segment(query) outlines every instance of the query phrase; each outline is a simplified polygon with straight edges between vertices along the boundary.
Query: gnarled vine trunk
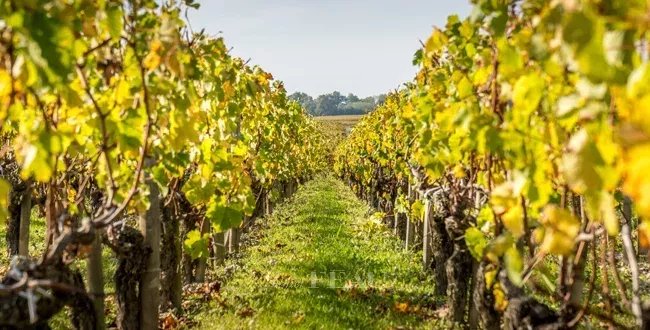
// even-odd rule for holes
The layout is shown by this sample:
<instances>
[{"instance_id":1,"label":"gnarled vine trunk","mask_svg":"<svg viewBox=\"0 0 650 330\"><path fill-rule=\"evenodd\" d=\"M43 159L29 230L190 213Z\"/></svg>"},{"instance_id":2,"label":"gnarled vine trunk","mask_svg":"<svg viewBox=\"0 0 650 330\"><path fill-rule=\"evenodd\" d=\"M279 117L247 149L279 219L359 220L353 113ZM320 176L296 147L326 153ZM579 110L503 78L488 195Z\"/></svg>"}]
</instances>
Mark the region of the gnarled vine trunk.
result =
<instances>
[{"instance_id":1,"label":"gnarled vine trunk","mask_svg":"<svg viewBox=\"0 0 650 330\"><path fill-rule=\"evenodd\" d=\"M486 268L489 267L489 263L483 261L478 264L474 278L472 294L472 305L477 315L477 324L470 324L470 327L472 327L489 330L496 330L500 328L501 318L500 314L494 309L495 303L495 298L493 294L492 287L488 286L485 277Z\"/></svg>"},{"instance_id":2,"label":"gnarled vine trunk","mask_svg":"<svg viewBox=\"0 0 650 330\"><path fill-rule=\"evenodd\" d=\"M447 277L446 264L453 251L452 250L452 243L445 226L445 220L442 216L436 215L432 218L431 227L431 238L432 260L432 265L435 283L435 294L441 296L446 295L448 282Z\"/></svg>"},{"instance_id":3,"label":"gnarled vine trunk","mask_svg":"<svg viewBox=\"0 0 650 330\"><path fill-rule=\"evenodd\" d=\"M11 256L19 254L20 242L20 238L21 218L23 206L23 199L28 198L27 194L30 193L27 185L24 181L17 179L13 180L10 180L12 184L12 189L10 193L10 198L8 207L9 215L7 222L6 232L7 250L8 254Z\"/></svg>"},{"instance_id":4,"label":"gnarled vine trunk","mask_svg":"<svg viewBox=\"0 0 650 330\"><path fill-rule=\"evenodd\" d=\"M469 291L469 284L472 264L472 260L464 239L462 238L465 230L464 221L452 216L445 219L445 226L453 247L453 251L446 262L447 292L448 305L451 317L454 322L464 323L467 310Z\"/></svg>"},{"instance_id":5,"label":"gnarled vine trunk","mask_svg":"<svg viewBox=\"0 0 650 330\"><path fill-rule=\"evenodd\" d=\"M161 274L160 278L161 286L160 301L162 309L174 309L177 311L181 311L182 293L182 281L180 269L182 255L181 242L184 240L180 233L180 218L185 215L191 213L191 207L184 197L181 196L174 201L177 203L169 203L162 206L161 237L161 251L165 251L161 255L160 260L161 266Z\"/></svg>"},{"instance_id":6,"label":"gnarled vine trunk","mask_svg":"<svg viewBox=\"0 0 650 330\"><path fill-rule=\"evenodd\" d=\"M18 254L25 256L29 256L29 233L31 220L32 198L32 191L31 184L27 181L26 188L22 194L22 198L20 208L20 212L18 246Z\"/></svg>"},{"instance_id":7,"label":"gnarled vine trunk","mask_svg":"<svg viewBox=\"0 0 650 330\"><path fill-rule=\"evenodd\" d=\"M48 329L47 323L49 319L59 312L67 305L72 307L72 324L77 329L95 329L95 314L92 301L85 290L81 274L75 271L71 271L67 266L59 262L51 264L40 264L23 257L15 260L10 269L0 283L5 286L15 287L11 295L0 296L0 329ZM42 282L34 287L27 286L27 281Z\"/></svg>"},{"instance_id":8,"label":"gnarled vine trunk","mask_svg":"<svg viewBox=\"0 0 650 330\"><path fill-rule=\"evenodd\" d=\"M501 286L504 290L508 300L508 305L503 316L503 329L512 330L536 329L545 330L556 330L568 328L559 315L549 307L533 298L525 295L522 289L517 287L508 280L506 273L503 269L499 274L499 278Z\"/></svg>"},{"instance_id":9,"label":"gnarled vine trunk","mask_svg":"<svg viewBox=\"0 0 650 330\"><path fill-rule=\"evenodd\" d=\"M120 230L109 229L105 238L104 243L111 247L116 254L118 259L118 266L114 276L116 296L117 312L117 317L116 322L119 329L124 330L139 329L140 317L140 293L139 289L140 281L146 268L148 258L151 252L151 248L145 245L144 236L136 229L129 227L125 227Z\"/></svg>"}]
</instances>

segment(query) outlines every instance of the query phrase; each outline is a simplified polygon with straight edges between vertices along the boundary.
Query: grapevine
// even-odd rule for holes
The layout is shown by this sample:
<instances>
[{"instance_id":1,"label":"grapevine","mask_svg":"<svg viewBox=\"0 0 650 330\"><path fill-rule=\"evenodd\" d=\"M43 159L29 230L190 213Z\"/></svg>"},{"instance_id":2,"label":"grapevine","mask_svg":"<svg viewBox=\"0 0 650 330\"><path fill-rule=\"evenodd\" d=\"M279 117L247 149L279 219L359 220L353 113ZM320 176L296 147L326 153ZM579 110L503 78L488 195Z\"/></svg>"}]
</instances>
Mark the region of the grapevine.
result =
<instances>
[{"instance_id":1,"label":"grapevine","mask_svg":"<svg viewBox=\"0 0 650 330\"><path fill-rule=\"evenodd\" d=\"M514 328L530 326L574 327L588 316L620 328L615 311L624 311L639 328L647 323L647 311L640 299L636 253L631 242L631 230L635 228L641 247L648 248L648 189L643 170L648 163L648 76L648 4L644 1L475 1L472 17L450 16L444 28L436 28L414 57L420 69L413 81L389 97L385 105L363 119L337 151L336 171L361 195L388 213L413 213L427 203L426 217L416 211L412 219L423 218L434 247L433 266L425 259L425 267L433 267L437 283L450 283L440 294L447 293L453 320L475 327L494 328L504 322ZM625 262L632 275L632 292L624 289L614 253L618 245L624 250ZM589 303L596 293L599 284L605 309L596 311ZM557 265L557 283L549 282L549 264ZM452 250L444 252L439 242L454 242ZM630 204L640 219L638 227L634 224ZM417 189L417 202L404 186ZM544 315L527 314L526 310L535 308ZM464 276L474 268L475 274L471 280ZM431 190L444 191L432 198ZM597 259L597 253L612 257ZM542 301L552 301L555 309Z\"/></svg>"},{"instance_id":2,"label":"grapevine","mask_svg":"<svg viewBox=\"0 0 650 330\"><path fill-rule=\"evenodd\" d=\"M142 300L148 292L138 292L138 280L146 286L159 283L154 272L160 272L160 254L155 233L167 230L178 233L179 221L186 227L185 236L163 235L163 244L205 264L211 235L242 227L245 220L251 219L260 199L286 191L281 188L307 179L323 168L327 155L321 151L324 138L317 125L295 102L288 100L284 86L265 71L229 54L224 40L191 31L182 18L183 12L199 5L190 0L159 3L155 1L4 1L0 6L0 119L4 181L0 181L0 217L14 219L16 201L33 199L47 219L46 248L38 259L16 258L0 289L4 307L0 313L0 325L18 327L43 324L66 304L74 307L73 325L80 328L99 328L92 308L81 277L68 264L87 257L98 239L112 249L121 262L115 279L118 290L118 321L120 328L157 327L158 306L154 306L153 324L139 319L138 294ZM163 281L178 281L179 253L171 262L163 260ZM179 305L180 285L173 294L163 295L163 304ZM140 216L140 232L133 227L133 219ZM23 193L25 184L34 188L34 194ZM102 305L101 299L94 298L95 308ZM162 223L154 215L166 214ZM90 292L97 297L102 292Z\"/></svg>"}]
</instances>

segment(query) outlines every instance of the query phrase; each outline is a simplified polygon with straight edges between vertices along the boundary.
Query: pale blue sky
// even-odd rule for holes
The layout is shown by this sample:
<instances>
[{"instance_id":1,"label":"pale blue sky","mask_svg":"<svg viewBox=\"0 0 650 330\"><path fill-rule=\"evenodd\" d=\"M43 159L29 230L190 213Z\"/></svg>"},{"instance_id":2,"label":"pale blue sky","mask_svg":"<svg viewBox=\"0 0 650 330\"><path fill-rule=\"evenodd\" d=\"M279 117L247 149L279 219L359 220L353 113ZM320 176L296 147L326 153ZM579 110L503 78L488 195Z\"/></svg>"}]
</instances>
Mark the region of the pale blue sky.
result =
<instances>
[{"instance_id":1,"label":"pale blue sky","mask_svg":"<svg viewBox=\"0 0 650 330\"><path fill-rule=\"evenodd\" d=\"M363 97L387 92L412 79L416 70L411 64L413 54L419 47L419 40L425 41L434 26L443 26L449 14L469 15L471 9L468 0L234 0L201 0L201 9L190 11L190 21L195 32L204 27L208 33L214 35L222 32L234 55L245 58L271 72L275 78L284 81L289 92L302 91L314 96L338 90L343 93L353 93Z\"/></svg>"}]
</instances>

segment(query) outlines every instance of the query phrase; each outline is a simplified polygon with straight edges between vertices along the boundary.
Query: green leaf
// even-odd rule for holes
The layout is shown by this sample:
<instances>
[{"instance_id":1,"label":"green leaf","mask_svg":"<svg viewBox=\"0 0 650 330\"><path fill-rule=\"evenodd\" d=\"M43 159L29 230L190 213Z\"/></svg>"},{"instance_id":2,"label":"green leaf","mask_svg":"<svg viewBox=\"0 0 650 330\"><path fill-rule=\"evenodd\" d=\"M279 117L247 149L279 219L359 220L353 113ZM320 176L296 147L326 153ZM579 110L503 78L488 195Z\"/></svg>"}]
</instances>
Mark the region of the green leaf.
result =
<instances>
[{"instance_id":1,"label":"green leaf","mask_svg":"<svg viewBox=\"0 0 650 330\"><path fill-rule=\"evenodd\" d=\"M416 66L420 64L422 62L423 56L423 49L419 49L414 53L412 61L412 65Z\"/></svg>"},{"instance_id":2,"label":"green leaf","mask_svg":"<svg viewBox=\"0 0 650 330\"><path fill-rule=\"evenodd\" d=\"M187 237L184 242L185 249L192 259L204 258L208 256L208 241L209 235L207 234L201 235L200 231L196 230L193 230L188 233Z\"/></svg>"},{"instance_id":3,"label":"green leaf","mask_svg":"<svg viewBox=\"0 0 650 330\"><path fill-rule=\"evenodd\" d=\"M194 127L191 121L189 120L186 107L178 106L180 105L177 101L176 107L169 113L170 123L170 145L174 150L179 151L188 145L192 145L198 143L199 141L198 131Z\"/></svg>"},{"instance_id":4,"label":"green leaf","mask_svg":"<svg viewBox=\"0 0 650 330\"><path fill-rule=\"evenodd\" d=\"M64 23L47 15L40 11L38 11L25 17L25 28L35 43L29 45L28 50L29 54L37 65L45 72L52 73L47 75L48 79L55 82L67 82L69 73L72 71L73 60L71 51L74 39L74 35L68 26Z\"/></svg>"},{"instance_id":5,"label":"green leaf","mask_svg":"<svg viewBox=\"0 0 650 330\"><path fill-rule=\"evenodd\" d=\"M563 37L566 42L574 46L576 52L580 52L590 41L594 34L594 22L587 14L581 11L574 11L568 16L564 25L563 33Z\"/></svg>"},{"instance_id":6,"label":"green leaf","mask_svg":"<svg viewBox=\"0 0 650 330\"><path fill-rule=\"evenodd\" d=\"M495 36L502 36L504 33L507 25L508 17L508 13L503 11L499 11L491 16L489 19L489 25L493 32Z\"/></svg>"},{"instance_id":7,"label":"green leaf","mask_svg":"<svg viewBox=\"0 0 650 330\"><path fill-rule=\"evenodd\" d=\"M209 181L204 184L200 176L201 175L194 174L190 178L186 184L184 185L182 189L190 203L195 204L202 204L208 202L212 198L215 193L216 187L214 181Z\"/></svg>"},{"instance_id":8,"label":"green leaf","mask_svg":"<svg viewBox=\"0 0 650 330\"><path fill-rule=\"evenodd\" d=\"M512 246L505 252L504 258L505 268L509 279L517 286L521 286L523 282L522 279L523 265L523 259L520 253L516 247Z\"/></svg>"},{"instance_id":9,"label":"green leaf","mask_svg":"<svg viewBox=\"0 0 650 330\"><path fill-rule=\"evenodd\" d=\"M530 74L521 77L516 83L514 87L513 96L514 107L518 110L520 110L529 115L536 110L539 105L541 99L545 88L544 80L537 74Z\"/></svg>"},{"instance_id":10,"label":"green leaf","mask_svg":"<svg viewBox=\"0 0 650 330\"><path fill-rule=\"evenodd\" d=\"M523 68L524 64L521 56L519 52L516 48L509 44L508 40L502 37L497 43L499 54L499 73L505 77L509 77L516 74L519 74Z\"/></svg>"},{"instance_id":11,"label":"green leaf","mask_svg":"<svg viewBox=\"0 0 650 330\"><path fill-rule=\"evenodd\" d=\"M484 250L488 243L486 236L476 227L471 227L466 230L465 235L465 240L470 252L474 258L478 261L482 260L483 256Z\"/></svg>"},{"instance_id":12,"label":"green leaf","mask_svg":"<svg viewBox=\"0 0 650 330\"><path fill-rule=\"evenodd\" d=\"M581 52L577 54L576 58L580 71L586 75L590 79L595 82L608 81L615 78L616 71L607 63L602 43L600 40L595 38L592 42L585 46Z\"/></svg>"},{"instance_id":13,"label":"green leaf","mask_svg":"<svg viewBox=\"0 0 650 330\"><path fill-rule=\"evenodd\" d=\"M409 206L409 203L404 195L398 195L398 197L396 203L395 210L399 213L406 213L410 210L408 210Z\"/></svg>"},{"instance_id":14,"label":"green leaf","mask_svg":"<svg viewBox=\"0 0 650 330\"><path fill-rule=\"evenodd\" d=\"M467 40L471 39L475 31L474 27L469 20L464 20L459 29L459 31L462 37Z\"/></svg>"},{"instance_id":15,"label":"green leaf","mask_svg":"<svg viewBox=\"0 0 650 330\"><path fill-rule=\"evenodd\" d=\"M222 198L213 197L208 204L205 217L211 221L213 229L217 232L222 232L228 229L239 226L243 221L244 214L243 210L234 208Z\"/></svg>"},{"instance_id":16,"label":"green leaf","mask_svg":"<svg viewBox=\"0 0 650 330\"><path fill-rule=\"evenodd\" d=\"M110 7L106 9L106 24L111 38L115 41L119 40L121 33L123 29L123 16L122 7L115 5Z\"/></svg>"}]
</instances>

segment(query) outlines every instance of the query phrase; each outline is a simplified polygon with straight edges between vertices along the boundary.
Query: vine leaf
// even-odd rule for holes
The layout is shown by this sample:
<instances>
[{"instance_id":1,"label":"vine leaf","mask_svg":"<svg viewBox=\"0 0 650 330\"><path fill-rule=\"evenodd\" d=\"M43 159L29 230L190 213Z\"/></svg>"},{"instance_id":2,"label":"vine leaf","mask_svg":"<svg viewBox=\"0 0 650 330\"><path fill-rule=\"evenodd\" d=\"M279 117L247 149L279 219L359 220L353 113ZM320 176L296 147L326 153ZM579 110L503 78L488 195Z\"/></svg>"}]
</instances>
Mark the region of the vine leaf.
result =
<instances>
[{"instance_id":1,"label":"vine leaf","mask_svg":"<svg viewBox=\"0 0 650 330\"><path fill-rule=\"evenodd\" d=\"M466 230L465 235L465 240L470 252L474 258L479 262L483 257L484 250L488 243L488 241L484 234L477 227L471 227Z\"/></svg>"},{"instance_id":2,"label":"vine leaf","mask_svg":"<svg viewBox=\"0 0 650 330\"><path fill-rule=\"evenodd\" d=\"M562 167L563 173L571 189L578 194L583 194L589 191L599 191L603 189L604 181L597 169L600 166L606 165L599 151L594 142L590 139L589 135L585 129L582 129L572 137L567 147L568 151L563 157L562 162Z\"/></svg>"},{"instance_id":3,"label":"vine leaf","mask_svg":"<svg viewBox=\"0 0 650 330\"><path fill-rule=\"evenodd\" d=\"M542 252L563 255L567 255L571 253L575 244L575 240L580 230L580 222L571 212L552 204L545 207L540 221L543 226L543 240L540 247Z\"/></svg>"},{"instance_id":4,"label":"vine leaf","mask_svg":"<svg viewBox=\"0 0 650 330\"><path fill-rule=\"evenodd\" d=\"M9 183L4 180L0 179L0 224L4 223L8 217L8 212L9 202L11 187Z\"/></svg>"},{"instance_id":5,"label":"vine leaf","mask_svg":"<svg viewBox=\"0 0 650 330\"><path fill-rule=\"evenodd\" d=\"M523 282L522 279L522 274L524 266L523 259L521 254L514 245L506 251L504 257L504 261L505 267L508 277L512 283L518 286L521 286Z\"/></svg>"},{"instance_id":6,"label":"vine leaf","mask_svg":"<svg viewBox=\"0 0 650 330\"><path fill-rule=\"evenodd\" d=\"M207 234L201 235L200 231L196 230L191 230L187 235L187 237L184 242L185 249L192 259L196 259L206 257L208 254L208 241L209 235Z\"/></svg>"}]
</instances>

